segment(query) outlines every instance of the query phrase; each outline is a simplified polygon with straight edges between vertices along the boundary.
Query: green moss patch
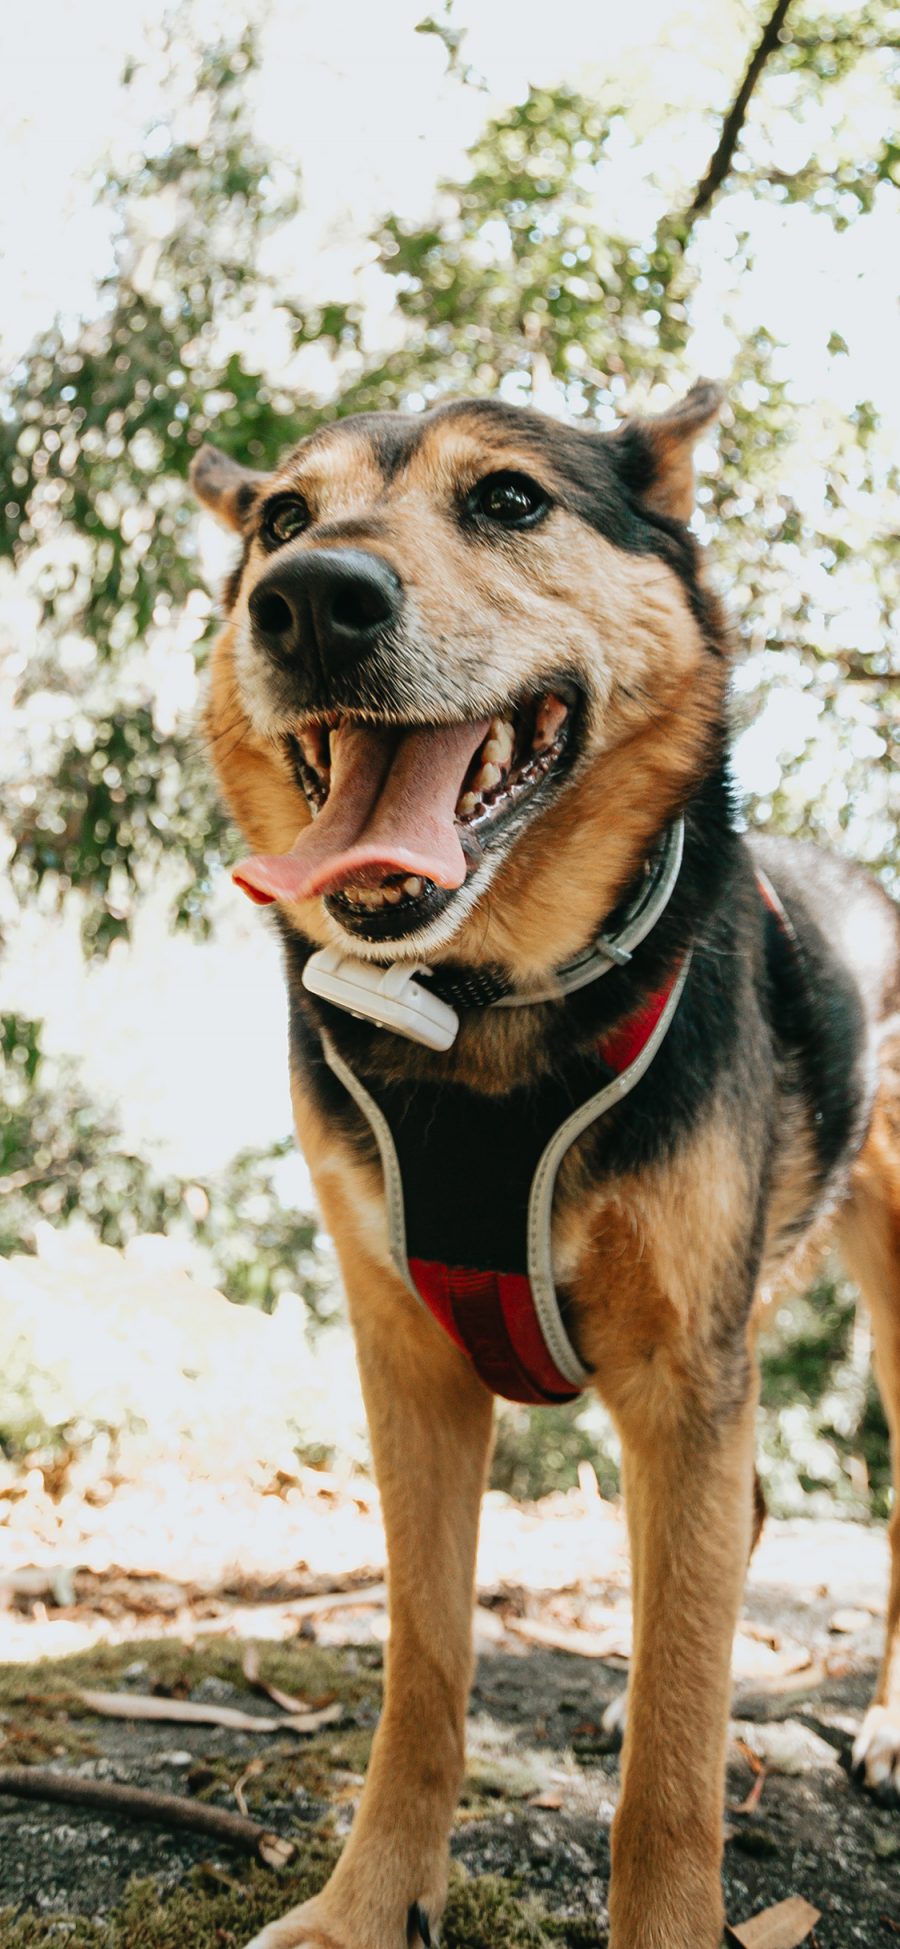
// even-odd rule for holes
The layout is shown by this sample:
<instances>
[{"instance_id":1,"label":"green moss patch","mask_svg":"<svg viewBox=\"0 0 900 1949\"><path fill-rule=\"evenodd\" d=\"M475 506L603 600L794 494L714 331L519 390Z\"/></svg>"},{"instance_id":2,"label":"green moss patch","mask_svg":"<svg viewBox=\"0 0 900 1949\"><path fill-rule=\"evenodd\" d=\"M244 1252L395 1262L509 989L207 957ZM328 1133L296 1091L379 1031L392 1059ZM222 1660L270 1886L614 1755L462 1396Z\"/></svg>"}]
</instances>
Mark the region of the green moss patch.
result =
<instances>
[{"instance_id":1,"label":"green moss patch","mask_svg":"<svg viewBox=\"0 0 900 1949\"><path fill-rule=\"evenodd\" d=\"M71 1762L97 1754L100 1721L79 1699L80 1688L118 1690L133 1684L135 1691L188 1698L205 1679L216 1677L265 1707L265 1701L245 1679L242 1662L247 1648L243 1643L208 1641L190 1649L170 1639L114 1647L100 1646L61 1661L0 1666L0 1721L4 1759L11 1764L47 1764ZM369 1649L333 1652L301 1642L291 1646L256 1644L260 1678L314 1704L337 1698L345 1705L350 1724L329 1726L310 1738L268 1736L261 1743L262 1772L247 1781L244 1791L251 1812L292 1797L298 1785L313 1797L328 1798L335 1770L363 1773L367 1765L381 1692L380 1653ZM231 1804L234 1779L244 1770L242 1760L217 1756L202 1764L208 1776L195 1787L199 1797ZM124 1676L137 1663L144 1669L131 1679ZM357 1713L367 1724L352 1724Z\"/></svg>"},{"instance_id":2,"label":"green moss patch","mask_svg":"<svg viewBox=\"0 0 900 1949\"><path fill-rule=\"evenodd\" d=\"M137 1664L146 1668L134 1682L136 1691L159 1690L186 1697L204 1678L217 1677L254 1697L241 1667L248 1643L210 1639L190 1648L171 1638L114 1646L99 1646L58 1661L0 1666L0 1712L38 1695L58 1707L67 1701L77 1709L76 1690L83 1687L120 1688L125 1672ZM379 1698L381 1654L367 1649L353 1652L331 1651L299 1640L287 1645L256 1642L261 1679L314 1703L330 1696L338 1696L350 1706Z\"/></svg>"},{"instance_id":3,"label":"green moss patch","mask_svg":"<svg viewBox=\"0 0 900 1949\"><path fill-rule=\"evenodd\" d=\"M149 1881L132 1882L117 1913L99 1922L79 1917L0 1916L0 1949L238 1949L263 1924L314 1894L329 1874L338 1853L332 1842L315 1833L305 1842L302 1864L279 1877L253 1866L231 1876L209 1867L193 1869L182 1887L162 1899ZM568 1921L551 1918L538 1899L523 1892L519 1882L492 1875L470 1877L454 1866L441 1937L446 1949L554 1949L562 1942L574 1949L599 1949L600 1938L590 1918L583 1916Z\"/></svg>"},{"instance_id":4,"label":"green moss patch","mask_svg":"<svg viewBox=\"0 0 900 1949\"><path fill-rule=\"evenodd\" d=\"M151 1881L132 1881L117 1912L98 1922L74 1915L41 1918L33 1914L0 1916L0 1949L239 1949L264 1923L312 1895L323 1883L336 1860L337 1849L315 1834L305 1843L302 1864L279 1876L255 1866L242 1868L232 1875L201 1867L192 1871L174 1893L161 1898Z\"/></svg>"},{"instance_id":5,"label":"green moss patch","mask_svg":"<svg viewBox=\"0 0 900 1949\"><path fill-rule=\"evenodd\" d=\"M452 1876L441 1936L444 1949L547 1949L550 1939L547 1927L549 1919L540 1899L525 1893L517 1880L491 1875L468 1877L456 1868Z\"/></svg>"}]
</instances>

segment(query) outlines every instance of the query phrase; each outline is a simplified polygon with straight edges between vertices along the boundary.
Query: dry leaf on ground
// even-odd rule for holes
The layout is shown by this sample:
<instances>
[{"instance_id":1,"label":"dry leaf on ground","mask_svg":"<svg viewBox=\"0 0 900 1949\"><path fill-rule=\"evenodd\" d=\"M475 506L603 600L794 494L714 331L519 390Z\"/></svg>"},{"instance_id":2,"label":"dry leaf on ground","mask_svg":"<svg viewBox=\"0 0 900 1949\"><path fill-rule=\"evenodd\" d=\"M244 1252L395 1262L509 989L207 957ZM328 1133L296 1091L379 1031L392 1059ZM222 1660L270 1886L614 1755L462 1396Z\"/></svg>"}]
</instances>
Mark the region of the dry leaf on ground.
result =
<instances>
[{"instance_id":1,"label":"dry leaf on ground","mask_svg":"<svg viewBox=\"0 0 900 1949\"><path fill-rule=\"evenodd\" d=\"M816 1772L833 1772L839 1769L840 1763L835 1746L798 1719L788 1718L761 1722L737 1722L735 1744L756 1772L761 1766L770 1772L790 1777L808 1776ZM750 1753L754 1755L755 1763L750 1761Z\"/></svg>"},{"instance_id":2,"label":"dry leaf on ground","mask_svg":"<svg viewBox=\"0 0 900 1949\"><path fill-rule=\"evenodd\" d=\"M727 1932L729 1940L743 1949L799 1949L820 1919L820 1912L802 1897L792 1896L739 1925L730 1925Z\"/></svg>"}]
</instances>

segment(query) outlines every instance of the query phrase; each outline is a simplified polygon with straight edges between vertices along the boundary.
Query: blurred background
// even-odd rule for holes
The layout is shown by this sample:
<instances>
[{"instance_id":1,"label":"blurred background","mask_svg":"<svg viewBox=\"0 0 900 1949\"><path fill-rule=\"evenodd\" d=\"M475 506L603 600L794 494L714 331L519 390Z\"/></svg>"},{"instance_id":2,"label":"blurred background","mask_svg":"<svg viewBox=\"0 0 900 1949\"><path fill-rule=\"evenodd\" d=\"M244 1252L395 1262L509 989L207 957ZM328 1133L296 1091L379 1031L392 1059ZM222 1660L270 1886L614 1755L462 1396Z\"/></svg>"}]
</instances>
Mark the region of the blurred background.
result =
<instances>
[{"instance_id":1,"label":"blurred background","mask_svg":"<svg viewBox=\"0 0 900 1949\"><path fill-rule=\"evenodd\" d=\"M612 427L625 410L665 407L701 373L723 380L728 402L719 433L700 450L697 528L735 624L735 773L749 823L815 837L866 862L899 892L891 746L896 738L900 409L897 364L900 7L798 0L783 8L728 151L722 126L773 10L746 0L556 0L552 9L463 0L423 17L426 0L189 2L167 14L148 0L49 0L5 23L0 88L3 159L0 432L0 928L0 1489L19 1562L73 1510L81 1560L178 1570L197 1542L148 1543L154 1513L212 1477L255 1486L366 1470L365 1432L331 1248L312 1217L308 1177L290 1138L285 1017L274 929L228 882L238 842L218 806L196 728L229 544L193 506L185 482L192 453L206 437L258 468L333 415L484 393ZM813 1291L781 1304L763 1348L762 1472L776 1512L884 1516L889 1497L885 1425L869 1377L868 1329L836 1267L827 1265ZM605 1494L617 1489L616 1441L594 1402L563 1411L502 1410L493 1486L523 1499L570 1486L587 1464ZM286 1544L259 1524L257 1507L243 1549L261 1570ZM107 1513L141 1479L117 1532Z\"/></svg>"}]
</instances>

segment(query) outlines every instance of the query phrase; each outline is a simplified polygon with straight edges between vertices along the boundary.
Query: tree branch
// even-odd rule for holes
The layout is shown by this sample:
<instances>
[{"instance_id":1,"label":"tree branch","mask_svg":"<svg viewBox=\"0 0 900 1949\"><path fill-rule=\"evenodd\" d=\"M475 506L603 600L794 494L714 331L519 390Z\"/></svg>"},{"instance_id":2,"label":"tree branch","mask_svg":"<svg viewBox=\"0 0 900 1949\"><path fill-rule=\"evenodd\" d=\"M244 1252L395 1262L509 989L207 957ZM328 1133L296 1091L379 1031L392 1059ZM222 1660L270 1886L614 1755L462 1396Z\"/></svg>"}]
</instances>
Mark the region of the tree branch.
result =
<instances>
[{"instance_id":1,"label":"tree branch","mask_svg":"<svg viewBox=\"0 0 900 1949\"><path fill-rule=\"evenodd\" d=\"M260 1823L229 1810L159 1792L60 1773L38 1767L14 1766L0 1769L0 1795L12 1795L93 1809L107 1816L116 1814L181 1830L197 1832L255 1854L265 1865L280 1867L290 1860L295 1851L293 1843L271 1832Z\"/></svg>"},{"instance_id":2,"label":"tree branch","mask_svg":"<svg viewBox=\"0 0 900 1949\"><path fill-rule=\"evenodd\" d=\"M792 0L778 0L759 42L749 62L737 93L723 123L719 141L687 212L688 219L694 220L706 210L730 170L752 94L766 61L778 45L780 33Z\"/></svg>"}]
</instances>

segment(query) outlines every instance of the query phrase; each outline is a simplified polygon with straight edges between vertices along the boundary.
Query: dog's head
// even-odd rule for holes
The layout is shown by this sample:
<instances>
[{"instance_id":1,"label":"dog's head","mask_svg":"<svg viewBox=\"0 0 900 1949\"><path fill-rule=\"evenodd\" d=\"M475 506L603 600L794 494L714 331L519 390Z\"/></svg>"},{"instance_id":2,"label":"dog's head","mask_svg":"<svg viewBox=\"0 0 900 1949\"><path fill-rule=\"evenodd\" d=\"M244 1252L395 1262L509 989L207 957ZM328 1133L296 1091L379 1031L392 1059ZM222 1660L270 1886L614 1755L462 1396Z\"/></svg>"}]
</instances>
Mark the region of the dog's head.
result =
<instances>
[{"instance_id":1,"label":"dog's head","mask_svg":"<svg viewBox=\"0 0 900 1949\"><path fill-rule=\"evenodd\" d=\"M206 446L191 471L198 498L243 538L243 554L225 592L228 621L214 658L209 727L214 759L228 800L257 854L236 875L253 898L281 900L311 938L378 960L436 954L504 962L520 974L538 973L576 951L636 869L647 846L697 784L721 740L724 663L719 610L698 579L696 546L686 527L693 503L693 445L719 408L717 389L701 383L673 412L604 435L496 402L453 403L422 415L374 414L336 421L305 439L271 477L253 473Z\"/></svg>"}]
</instances>

